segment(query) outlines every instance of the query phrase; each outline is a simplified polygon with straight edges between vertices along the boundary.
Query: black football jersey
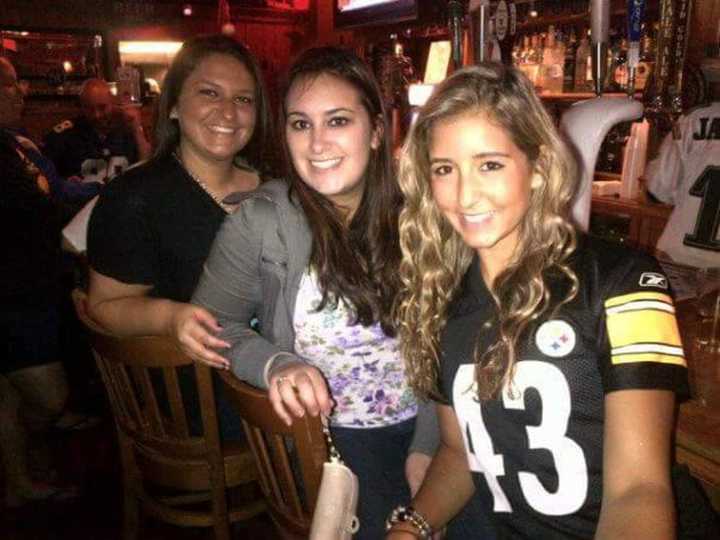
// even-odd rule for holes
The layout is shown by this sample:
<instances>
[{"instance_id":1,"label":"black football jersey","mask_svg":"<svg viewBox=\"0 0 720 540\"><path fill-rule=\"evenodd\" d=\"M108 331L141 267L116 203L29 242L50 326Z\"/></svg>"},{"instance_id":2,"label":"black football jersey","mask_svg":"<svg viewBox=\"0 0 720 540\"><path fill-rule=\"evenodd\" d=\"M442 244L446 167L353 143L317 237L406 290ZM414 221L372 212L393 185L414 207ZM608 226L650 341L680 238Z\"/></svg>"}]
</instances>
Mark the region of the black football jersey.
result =
<instances>
[{"instance_id":1,"label":"black football jersey","mask_svg":"<svg viewBox=\"0 0 720 540\"><path fill-rule=\"evenodd\" d=\"M55 126L44 140L44 152L55 164L60 175L65 177L78 176L85 182L106 182L120 174L139 159L136 143L131 133L123 127L115 127L102 139L83 116L72 120L66 120Z\"/></svg>"},{"instance_id":2,"label":"black football jersey","mask_svg":"<svg viewBox=\"0 0 720 540\"><path fill-rule=\"evenodd\" d=\"M497 398L480 404L476 397L473 354L477 338L483 351L496 341L493 300L484 284L476 257L453 304L442 340L441 390L457 415L476 487L476 496L494 517L500 538L593 538L602 501L602 479L604 394L620 389L668 389L687 395L687 372L668 281L655 259L628 249L591 239L583 239L571 262L581 284L575 300L531 323L518 344L518 358L512 379ZM568 280L557 279L549 284L554 299L563 299Z\"/></svg>"}]
</instances>

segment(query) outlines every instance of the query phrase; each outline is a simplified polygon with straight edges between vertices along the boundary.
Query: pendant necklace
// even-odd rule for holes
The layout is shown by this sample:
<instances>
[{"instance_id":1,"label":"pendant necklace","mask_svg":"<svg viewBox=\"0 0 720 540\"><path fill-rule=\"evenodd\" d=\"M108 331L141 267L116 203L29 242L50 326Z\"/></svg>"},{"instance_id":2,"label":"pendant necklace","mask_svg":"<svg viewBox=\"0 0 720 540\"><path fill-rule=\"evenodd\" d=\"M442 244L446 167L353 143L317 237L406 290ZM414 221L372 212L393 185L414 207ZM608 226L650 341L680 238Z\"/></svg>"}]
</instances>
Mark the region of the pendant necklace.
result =
<instances>
[{"instance_id":1,"label":"pendant necklace","mask_svg":"<svg viewBox=\"0 0 720 540\"><path fill-rule=\"evenodd\" d=\"M235 209L234 205L225 203L221 197L216 193L201 179L194 174L189 168L185 166L176 152L174 152L173 156L192 179L204 190L223 211L229 214Z\"/></svg>"}]
</instances>

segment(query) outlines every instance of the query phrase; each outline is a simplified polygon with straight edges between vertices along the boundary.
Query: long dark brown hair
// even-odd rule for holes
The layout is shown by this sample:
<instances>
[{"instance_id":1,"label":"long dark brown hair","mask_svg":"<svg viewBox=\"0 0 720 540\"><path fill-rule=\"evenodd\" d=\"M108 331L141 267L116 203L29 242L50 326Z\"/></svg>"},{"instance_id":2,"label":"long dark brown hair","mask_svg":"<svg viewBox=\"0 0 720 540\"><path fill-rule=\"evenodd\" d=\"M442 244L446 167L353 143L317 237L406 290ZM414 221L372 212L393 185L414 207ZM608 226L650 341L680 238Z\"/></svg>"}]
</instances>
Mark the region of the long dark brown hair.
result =
<instances>
[{"instance_id":1,"label":"long dark brown hair","mask_svg":"<svg viewBox=\"0 0 720 540\"><path fill-rule=\"evenodd\" d=\"M254 55L242 44L230 37L218 34L195 37L185 42L175 57L164 80L158 107L156 127L156 158L163 157L175 151L180 141L180 130L178 121L170 117L178 102L185 81L203 60L214 53L231 56L243 64L252 76L255 86L256 123L252 136L244 148L239 153L250 165L265 173L272 160L266 159L272 138L272 122L268 97L261 73Z\"/></svg>"},{"instance_id":2,"label":"long dark brown hair","mask_svg":"<svg viewBox=\"0 0 720 540\"><path fill-rule=\"evenodd\" d=\"M381 140L377 149L371 149L369 160L365 173L365 190L358 208L348 224L331 201L304 182L295 169L285 137L283 138L288 180L306 215L313 237L310 266L316 271L323 297L319 310L328 302L342 299L353 308L356 318L354 322L366 326L379 321L386 334L393 335L392 306L398 287L397 269L400 259L397 226L397 218L401 202L401 196L392 167L386 112L378 85L369 67L352 52L337 47L321 47L307 50L298 57L290 68L283 90L280 125L284 127L287 120L286 101L290 89L295 82L307 83L322 75L330 75L348 83L359 92L361 102L374 126L379 128Z\"/></svg>"}]
</instances>

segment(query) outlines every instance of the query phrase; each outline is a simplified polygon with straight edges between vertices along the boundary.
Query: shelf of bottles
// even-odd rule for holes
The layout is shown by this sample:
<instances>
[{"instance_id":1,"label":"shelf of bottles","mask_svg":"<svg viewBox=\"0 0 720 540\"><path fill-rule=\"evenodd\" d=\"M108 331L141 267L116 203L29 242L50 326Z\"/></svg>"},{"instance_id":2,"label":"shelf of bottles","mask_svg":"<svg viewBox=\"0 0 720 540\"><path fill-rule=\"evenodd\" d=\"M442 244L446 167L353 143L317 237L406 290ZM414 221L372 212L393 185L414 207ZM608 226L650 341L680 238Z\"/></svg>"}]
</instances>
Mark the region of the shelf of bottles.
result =
<instances>
[{"instance_id":1,"label":"shelf of bottles","mask_svg":"<svg viewBox=\"0 0 720 540\"><path fill-rule=\"evenodd\" d=\"M573 100L591 96L594 88L593 84L591 62L591 42L586 19L578 19L582 24L549 25L545 27L529 27L524 31L519 32L514 42L511 54L513 64L526 74L533 83L538 93L544 97L551 97ZM608 59L607 79L604 84L604 92L609 93L626 93L628 83L627 57L628 45L624 28L611 29ZM654 33L651 28L646 28L641 43L640 62L636 71L635 91L642 93L650 78L654 62Z\"/></svg>"},{"instance_id":2,"label":"shelf of bottles","mask_svg":"<svg viewBox=\"0 0 720 540\"><path fill-rule=\"evenodd\" d=\"M594 97L594 82L592 76L590 22L588 1L576 0L567 2L534 2L540 8L536 16L530 16L530 5L519 6L517 32L512 43L510 55L512 63L527 75L542 98L558 118L564 107L575 101ZM604 95L625 96L628 91L628 73L627 64L628 48L626 11L615 4L610 27L607 76L604 82ZM624 147L631 130L631 123L620 123L612 128L603 142L598 154L596 172L619 176L622 169ZM634 89L636 98L641 99L646 86L650 85L655 60L657 23L648 18L649 22L644 25L640 47L640 62L636 70Z\"/></svg>"}]
</instances>

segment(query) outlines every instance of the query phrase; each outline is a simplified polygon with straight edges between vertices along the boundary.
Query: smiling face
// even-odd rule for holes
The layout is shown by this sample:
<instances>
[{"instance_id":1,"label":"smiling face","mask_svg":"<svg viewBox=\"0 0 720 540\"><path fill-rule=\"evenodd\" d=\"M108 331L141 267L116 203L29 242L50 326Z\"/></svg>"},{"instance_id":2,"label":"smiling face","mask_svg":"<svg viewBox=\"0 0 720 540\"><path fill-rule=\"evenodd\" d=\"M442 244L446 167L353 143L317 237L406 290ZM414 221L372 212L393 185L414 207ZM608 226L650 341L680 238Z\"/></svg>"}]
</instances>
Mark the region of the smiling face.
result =
<instances>
[{"instance_id":1,"label":"smiling face","mask_svg":"<svg viewBox=\"0 0 720 540\"><path fill-rule=\"evenodd\" d=\"M380 128L376 128L362 102L360 92L349 83L333 75L322 74L314 78L296 80L289 89L285 105L287 113L285 133L294 168L302 181L351 214L357 209L362 198L365 186L364 176L369 162L371 150L379 148L381 137Z\"/></svg>"},{"instance_id":2,"label":"smiling face","mask_svg":"<svg viewBox=\"0 0 720 540\"><path fill-rule=\"evenodd\" d=\"M483 264L484 275L491 280L508 265L519 241L520 226L529 208L532 189L539 185L541 178L533 173L531 164L524 153L516 146L503 128L492 122L483 113L467 113L438 121L432 128L429 152L431 167L431 186L433 197L439 209L468 246L477 251Z\"/></svg>"},{"instance_id":3,"label":"smiling face","mask_svg":"<svg viewBox=\"0 0 720 540\"><path fill-rule=\"evenodd\" d=\"M256 121L255 84L253 77L244 64L230 55L222 54L211 54L202 60L184 82L176 105L170 116L178 120L180 128L180 150L184 163L192 167L193 163L200 167L214 162L231 163L234 157L248 142L252 136Z\"/></svg>"}]
</instances>

